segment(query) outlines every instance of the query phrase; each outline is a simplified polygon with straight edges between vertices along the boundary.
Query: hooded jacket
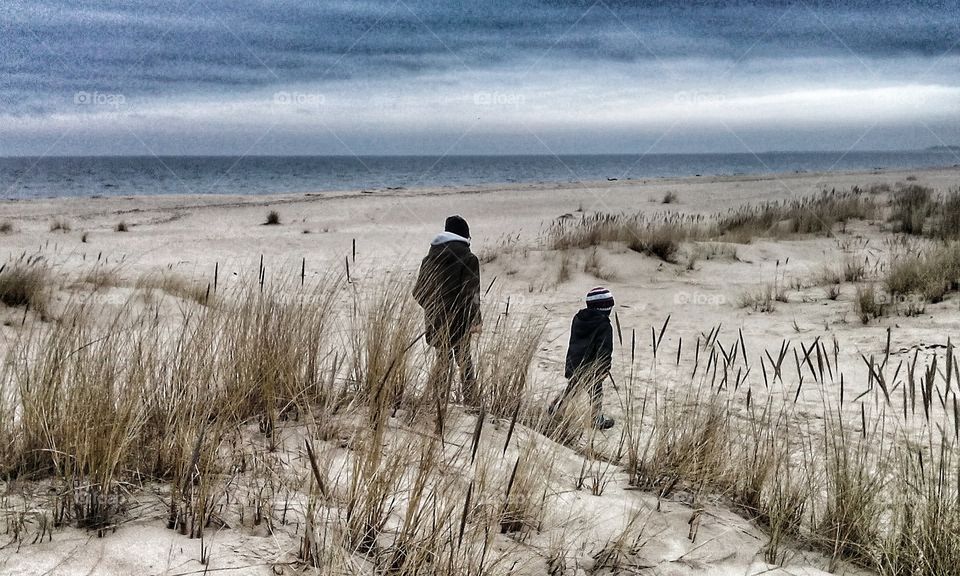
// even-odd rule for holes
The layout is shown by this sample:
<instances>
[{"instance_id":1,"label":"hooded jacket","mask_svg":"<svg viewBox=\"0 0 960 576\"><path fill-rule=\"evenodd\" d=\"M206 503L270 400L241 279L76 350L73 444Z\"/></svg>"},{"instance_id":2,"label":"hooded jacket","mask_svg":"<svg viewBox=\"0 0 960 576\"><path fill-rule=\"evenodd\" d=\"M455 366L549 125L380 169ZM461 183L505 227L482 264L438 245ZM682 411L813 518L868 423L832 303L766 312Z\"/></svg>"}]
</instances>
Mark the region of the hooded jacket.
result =
<instances>
[{"instance_id":1,"label":"hooded jacket","mask_svg":"<svg viewBox=\"0 0 960 576\"><path fill-rule=\"evenodd\" d=\"M413 293L414 297L425 313L427 343L436 346L443 344L454 345L462 341L472 327L481 324L480 301L480 275L479 260L471 251L468 239L449 232L442 232L433 239L427 256L423 259Z\"/></svg>"},{"instance_id":2,"label":"hooded jacket","mask_svg":"<svg viewBox=\"0 0 960 576\"><path fill-rule=\"evenodd\" d=\"M585 376L591 374L598 376L609 372L611 366L613 346L613 334L609 311L585 308L579 311L572 320L570 339L566 358L565 371L565 377L569 379L575 376Z\"/></svg>"}]
</instances>

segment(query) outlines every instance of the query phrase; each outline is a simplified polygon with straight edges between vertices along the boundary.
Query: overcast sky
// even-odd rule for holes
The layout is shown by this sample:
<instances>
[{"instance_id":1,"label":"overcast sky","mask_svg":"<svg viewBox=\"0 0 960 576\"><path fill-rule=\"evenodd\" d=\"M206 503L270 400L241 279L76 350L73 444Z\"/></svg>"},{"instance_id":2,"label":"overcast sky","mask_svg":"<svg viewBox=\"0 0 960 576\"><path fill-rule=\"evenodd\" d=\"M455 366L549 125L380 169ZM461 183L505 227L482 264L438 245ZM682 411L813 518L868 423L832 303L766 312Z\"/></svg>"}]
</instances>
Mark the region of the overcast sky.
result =
<instances>
[{"instance_id":1,"label":"overcast sky","mask_svg":"<svg viewBox=\"0 0 960 576\"><path fill-rule=\"evenodd\" d=\"M719 152L790 150L901 149L960 143L960 9L957 2L719 2L689 0L684 2L438 1L157 0L153 1L5 0L0 7L0 155L85 154L421 154Z\"/></svg>"}]
</instances>

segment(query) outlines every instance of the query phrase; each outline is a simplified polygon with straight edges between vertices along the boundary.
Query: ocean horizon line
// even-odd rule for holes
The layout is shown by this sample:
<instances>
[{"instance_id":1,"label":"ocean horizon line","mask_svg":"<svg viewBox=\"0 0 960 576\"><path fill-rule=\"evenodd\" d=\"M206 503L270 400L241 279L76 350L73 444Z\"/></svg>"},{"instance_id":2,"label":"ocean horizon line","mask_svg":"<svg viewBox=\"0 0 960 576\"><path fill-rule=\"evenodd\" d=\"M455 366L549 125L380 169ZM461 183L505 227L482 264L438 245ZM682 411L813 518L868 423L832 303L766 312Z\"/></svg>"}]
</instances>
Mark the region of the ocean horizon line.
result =
<instances>
[{"instance_id":1,"label":"ocean horizon line","mask_svg":"<svg viewBox=\"0 0 960 576\"><path fill-rule=\"evenodd\" d=\"M673 151L637 153L629 152L593 152L577 153L573 152L537 154L533 153L499 154L478 153L474 154L442 154L308 154L172 154L168 153L156 154L57 154L35 155L0 155L0 159L42 159L123 158L138 159L161 158L332 158L340 159L361 158L505 158L622 157L679 156L747 156L781 154L880 154L903 153L956 153L960 146L946 145L920 148L847 150L839 149L811 150L793 150L781 149L775 150L727 152L719 151L677 152Z\"/></svg>"},{"instance_id":2,"label":"ocean horizon line","mask_svg":"<svg viewBox=\"0 0 960 576\"><path fill-rule=\"evenodd\" d=\"M5 189L4 198L24 198L106 195L211 194L274 194L360 190L498 186L549 182L562 183L701 177L769 176L779 174L863 172L900 169L940 169L960 166L960 158L954 150L947 149L863 152L665 153L645 154L535 155L474 155L262 156L72 156L0 157L0 185Z\"/></svg>"}]
</instances>

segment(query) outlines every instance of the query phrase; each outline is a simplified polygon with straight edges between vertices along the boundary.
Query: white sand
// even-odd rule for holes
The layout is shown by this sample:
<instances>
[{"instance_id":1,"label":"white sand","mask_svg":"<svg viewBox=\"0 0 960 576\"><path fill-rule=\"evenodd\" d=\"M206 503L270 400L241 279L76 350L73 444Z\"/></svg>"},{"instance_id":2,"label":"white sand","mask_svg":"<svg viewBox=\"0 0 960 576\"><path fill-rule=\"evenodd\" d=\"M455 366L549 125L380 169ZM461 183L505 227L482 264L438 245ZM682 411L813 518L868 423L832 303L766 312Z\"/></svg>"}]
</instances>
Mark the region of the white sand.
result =
<instances>
[{"instance_id":1,"label":"white sand","mask_svg":"<svg viewBox=\"0 0 960 576\"><path fill-rule=\"evenodd\" d=\"M858 391L865 388L866 371L858 356L883 353L887 327L893 327L893 350L921 343L943 343L960 328L956 299L927 307L926 315L908 318L894 315L864 327L852 311L852 287L848 284L836 302L826 299L822 288L810 285L826 263L838 264L844 247L859 246L856 251L876 262L884 253L879 225L858 223L835 237L780 241L760 240L737 248L737 259L702 260L691 270L614 247L601 248L601 258L615 278L601 281L582 271L583 254L577 254L573 277L557 283L558 256L537 251L537 238L547 222L579 210L618 213L673 211L710 214L745 203L799 197L824 189L903 181L910 175L941 192L960 184L960 169L603 182L592 185L546 185L258 197L152 197L60 199L0 203L0 221L11 220L17 231L0 237L0 258L39 251L68 273L83 270L100 257L128 279L166 266L210 282L218 264L222 283L256 267L262 254L269 275L299 276L302 258L309 274L342 269L355 239L358 254L351 276L373 281L386 270L412 273L446 215L460 213L470 222L475 250L483 253L512 236L533 250L502 255L482 269L485 285L497 278L486 304L488 310L502 310L509 298L511 310L547 316L547 331L536 363L535 384L545 397L563 386L561 369L570 319L588 288L603 283L614 291L625 339L636 329L642 365L650 355L650 330L672 316L662 349L675 355L681 336L687 348L698 335L723 322L722 340L734 339L741 329L751 355L779 347L781 340L838 339L843 370ZM57 530L51 542L0 548L0 574L200 574L199 543L165 529L160 504L101 539L74 529ZM656 574L819 574L825 562L816 555L798 554L786 570L772 571L763 561L764 534L719 501L705 509L696 543L687 540L692 509L679 498L650 513L652 536L643 553ZM299 542L293 530L269 537L238 529L221 531L212 538L213 565L231 574L292 573L288 563ZM592 526L598 542L624 522L630 510L657 508L654 495L624 489L627 480L617 476L602 497L571 491L562 496L570 511ZM773 278L778 261L788 283L796 278L804 287L788 290L789 300L767 315L739 307L741 293ZM678 369L642 370L639 378L648 387L678 386L691 361L686 355ZM571 478L579 469L582 458L569 450L564 456ZM49 232L50 221L64 218L73 226L69 233ZM281 214L281 226L260 225L272 208ZM676 191L679 203L666 206L659 202L666 191ZM4 326L0 343L15 337L16 327ZM615 350L617 366L627 365L627 350ZM813 409L821 403L812 393L800 399ZM616 398L608 393L607 408L618 418ZM13 320L18 312L0 309L0 319ZM131 226L128 233L112 231L120 220ZM469 432L469 418L460 423Z\"/></svg>"}]
</instances>

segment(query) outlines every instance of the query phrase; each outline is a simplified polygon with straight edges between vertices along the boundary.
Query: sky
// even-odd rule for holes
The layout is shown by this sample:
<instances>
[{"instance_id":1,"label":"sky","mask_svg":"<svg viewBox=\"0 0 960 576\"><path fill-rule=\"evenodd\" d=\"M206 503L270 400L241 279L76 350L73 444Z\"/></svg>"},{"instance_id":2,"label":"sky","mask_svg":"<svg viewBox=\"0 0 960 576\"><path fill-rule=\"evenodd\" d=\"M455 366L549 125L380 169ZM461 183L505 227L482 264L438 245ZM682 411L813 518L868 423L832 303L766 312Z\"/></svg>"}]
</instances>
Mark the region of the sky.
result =
<instances>
[{"instance_id":1,"label":"sky","mask_svg":"<svg viewBox=\"0 0 960 576\"><path fill-rule=\"evenodd\" d=\"M776 150L889 150L960 144L960 2L693 0L680 2L474 0L470 1L128 0L4 0L0 7L0 155L543 154L714 152L758 152Z\"/></svg>"}]
</instances>

